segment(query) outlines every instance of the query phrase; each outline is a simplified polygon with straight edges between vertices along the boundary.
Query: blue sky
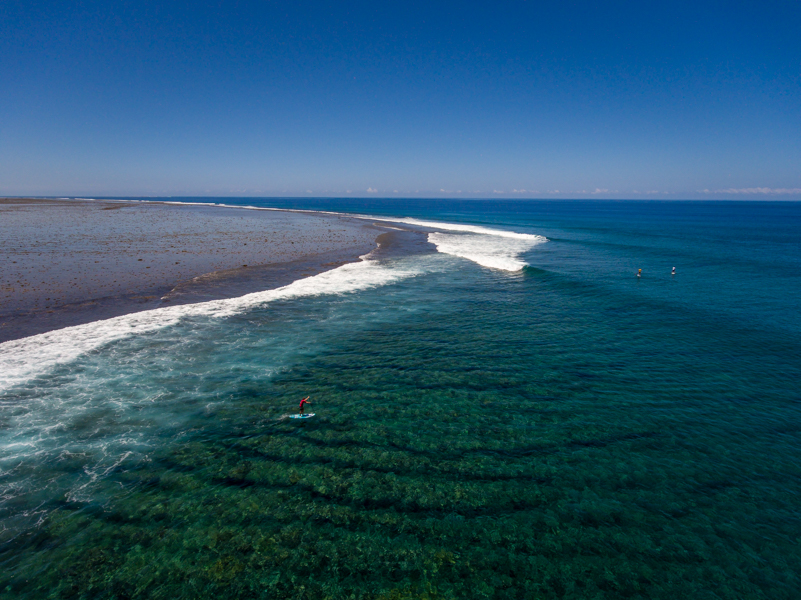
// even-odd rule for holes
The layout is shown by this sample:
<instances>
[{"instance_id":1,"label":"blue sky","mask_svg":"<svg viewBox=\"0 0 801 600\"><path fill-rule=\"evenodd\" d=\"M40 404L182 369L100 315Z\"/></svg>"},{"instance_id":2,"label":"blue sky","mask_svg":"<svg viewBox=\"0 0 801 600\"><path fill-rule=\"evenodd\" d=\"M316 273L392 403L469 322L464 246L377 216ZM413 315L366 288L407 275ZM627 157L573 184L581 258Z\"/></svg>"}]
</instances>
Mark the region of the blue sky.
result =
<instances>
[{"instance_id":1,"label":"blue sky","mask_svg":"<svg viewBox=\"0 0 801 600\"><path fill-rule=\"evenodd\" d=\"M738 2L290 2L182 2L118 1L48 2L3 0L0 13L0 195L269 195L551 198L728 198L801 199L801 5L798 1Z\"/></svg>"}]
</instances>

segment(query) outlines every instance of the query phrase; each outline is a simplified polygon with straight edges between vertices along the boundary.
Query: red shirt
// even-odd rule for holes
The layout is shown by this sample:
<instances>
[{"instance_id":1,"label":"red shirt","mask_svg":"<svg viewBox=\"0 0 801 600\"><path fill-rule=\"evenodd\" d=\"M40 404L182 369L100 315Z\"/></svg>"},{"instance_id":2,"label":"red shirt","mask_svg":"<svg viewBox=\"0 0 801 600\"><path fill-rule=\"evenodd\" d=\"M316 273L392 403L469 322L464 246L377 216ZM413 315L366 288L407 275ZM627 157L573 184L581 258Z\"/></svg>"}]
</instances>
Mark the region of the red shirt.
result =
<instances>
[{"instance_id":1,"label":"red shirt","mask_svg":"<svg viewBox=\"0 0 801 600\"><path fill-rule=\"evenodd\" d=\"M308 403L306 399L302 399L300 402L299 408L302 408L305 403Z\"/></svg>"}]
</instances>

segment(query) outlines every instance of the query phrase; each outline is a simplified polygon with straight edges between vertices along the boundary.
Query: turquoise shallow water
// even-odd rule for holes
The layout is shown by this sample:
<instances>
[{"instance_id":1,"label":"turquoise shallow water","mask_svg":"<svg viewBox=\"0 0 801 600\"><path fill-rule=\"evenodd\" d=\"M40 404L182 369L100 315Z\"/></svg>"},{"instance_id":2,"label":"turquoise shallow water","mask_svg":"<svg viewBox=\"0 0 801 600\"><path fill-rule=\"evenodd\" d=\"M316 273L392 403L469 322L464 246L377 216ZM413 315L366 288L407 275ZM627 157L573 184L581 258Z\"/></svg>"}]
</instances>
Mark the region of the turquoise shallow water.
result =
<instances>
[{"instance_id":1,"label":"turquoise shallow water","mask_svg":"<svg viewBox=\"0 0 801 600\"><path fill-rule=\"evenodd\" d=\"M800 434L801 321L796 306L801 290L801 207L798 203L434 202L271 200L263 205L363 213L468 224L548 237L518 257L529 266L517 271L486 268L472 260L427 248L376 256L375 271L354 271L352 283L319 296L304 290L218 315L186 314L164 326L121 336L23 379L0 395L1 497L0 597L45 598L235 597L296 598L796 598L801 588ZM310 393L316 418L300 423L285 417Z\"/></svg>"}]
</instances>

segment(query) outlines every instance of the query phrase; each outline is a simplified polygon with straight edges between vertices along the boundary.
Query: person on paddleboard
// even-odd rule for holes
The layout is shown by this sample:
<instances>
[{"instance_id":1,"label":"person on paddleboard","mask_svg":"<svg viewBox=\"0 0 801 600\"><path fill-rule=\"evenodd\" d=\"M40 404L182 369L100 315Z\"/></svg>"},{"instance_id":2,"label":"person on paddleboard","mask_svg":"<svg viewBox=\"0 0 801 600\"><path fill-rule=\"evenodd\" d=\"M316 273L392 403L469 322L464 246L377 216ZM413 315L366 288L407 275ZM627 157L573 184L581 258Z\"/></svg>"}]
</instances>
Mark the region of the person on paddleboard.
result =
<instances>
[{"instance_id":1,"label":"person on paddleboard","mask_svg":"<svg viewBox=\"0 0 801 600\"><path fill-rule=\"evenodd\" d=\"M305 398L304 398L300 401L299 410L299 414L302 415L304 414L304 405L306 404L310 404L312 403L307 400L311 397L309 396Z\"/></svg>"}]
</instances>

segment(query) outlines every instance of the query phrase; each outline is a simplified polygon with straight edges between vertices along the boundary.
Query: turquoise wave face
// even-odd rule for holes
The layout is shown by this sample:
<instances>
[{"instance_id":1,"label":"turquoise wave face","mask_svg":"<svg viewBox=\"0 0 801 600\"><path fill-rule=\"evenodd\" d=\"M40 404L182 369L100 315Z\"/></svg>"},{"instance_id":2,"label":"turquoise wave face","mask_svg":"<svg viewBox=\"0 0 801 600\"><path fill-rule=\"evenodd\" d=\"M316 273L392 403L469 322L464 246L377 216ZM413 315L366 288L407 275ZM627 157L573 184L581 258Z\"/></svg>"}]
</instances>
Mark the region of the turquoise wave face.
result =
<instances>
[{"instance_id":1,"label":"turquoise wave face","mask_svg":"<svg viewBox=\"0 0 801 600\"><path fill-rule=\"evenodd\" d=\"M723 220L719 213L655 215L647 207L625 220L612 202L606 211L532 215L479 211L447 217L452 221L548 237L517 256L529 266L517 271L485 267L465 256L433 252L375 260L378 271L331 281L322 293L297 288L215 311L200 308L136 335L122 335L21 374L0 396L2 513L0 594L10 597L59 597L540 598L643 597L792 598L799 587L799 414L797 384L801 371L797 315L783 315L798 282L788 270L799 255L783 252L795 239L767 217ZM316 417L301 422L287 418L308 394ZM52 355L34 346L27 367ZM408 216L443 220L445 215L433 212ZM463 240L446 240L463 252Z\"/></svg>"}]
</instances>

